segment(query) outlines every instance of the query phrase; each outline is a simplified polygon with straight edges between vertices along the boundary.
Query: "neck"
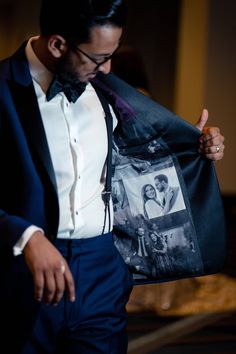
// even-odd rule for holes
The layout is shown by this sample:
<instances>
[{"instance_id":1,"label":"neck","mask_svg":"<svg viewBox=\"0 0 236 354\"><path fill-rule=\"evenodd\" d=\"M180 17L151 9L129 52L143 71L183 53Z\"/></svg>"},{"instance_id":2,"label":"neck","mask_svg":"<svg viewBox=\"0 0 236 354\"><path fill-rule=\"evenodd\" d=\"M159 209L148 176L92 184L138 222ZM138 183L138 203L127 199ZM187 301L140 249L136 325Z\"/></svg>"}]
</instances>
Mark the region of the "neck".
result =
<instances>
[{"instance_id":1,"label":"neck","mask_svg":"<svg viewBox=\"0 0 236 354\"><path fill-rule=\"evenodd\" d=\"M32 48L35 54L40 61L50 72L54 72L55 70L55 57L54 59L48 49L47 44L47 39L40 36L36 40L32 42Z\"/></svg>"}]
</instances>

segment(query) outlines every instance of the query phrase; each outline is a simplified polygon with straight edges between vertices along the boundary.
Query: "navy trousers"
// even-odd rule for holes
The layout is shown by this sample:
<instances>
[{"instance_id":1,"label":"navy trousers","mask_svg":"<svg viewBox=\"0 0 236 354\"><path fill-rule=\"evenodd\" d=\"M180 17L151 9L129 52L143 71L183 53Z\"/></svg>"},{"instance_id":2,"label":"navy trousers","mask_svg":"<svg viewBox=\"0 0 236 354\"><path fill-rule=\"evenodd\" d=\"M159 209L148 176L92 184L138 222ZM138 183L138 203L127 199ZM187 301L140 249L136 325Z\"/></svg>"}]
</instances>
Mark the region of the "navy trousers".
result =
<instances>
[{"instance_id":1,"label":"navy trousers","mask_svg":"<svg viewBox=\"0 0 236 354\"><path fill-rule=\"evenodd\" d=\"M76 301L73 303L69 302L66 294L63 299L57 306L47 305L42 305L37 321L32 331L31 337L23 350L22 354L93 354L98 353L105 354L123 354L127 353L127 339L126 328L127 316L125 307L132 289L132 278L122 258L114 245L111 233L87 239L75 240L57 240L56 245L60 251L67 260L74 277L76 289Z\"/></svg>"}]
</instances>

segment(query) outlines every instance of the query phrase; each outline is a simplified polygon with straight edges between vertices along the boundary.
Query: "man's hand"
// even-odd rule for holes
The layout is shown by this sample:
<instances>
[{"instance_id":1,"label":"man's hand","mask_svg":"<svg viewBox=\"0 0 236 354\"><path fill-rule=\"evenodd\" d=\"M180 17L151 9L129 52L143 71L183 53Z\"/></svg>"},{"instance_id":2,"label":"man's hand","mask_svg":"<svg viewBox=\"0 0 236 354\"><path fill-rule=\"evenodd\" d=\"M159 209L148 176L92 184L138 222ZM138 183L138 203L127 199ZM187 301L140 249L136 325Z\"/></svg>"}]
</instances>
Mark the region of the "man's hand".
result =
<instances>
[{"instance_id":1,"label":"man's hand","mask_svg":"<svg viewBox=\"0 0 236 354\"><path fill-rule=\"evenodd\" d=\"M30 270L33 276L35 292L35 299L38 301L42 301L56 305L61 299L66 289L68 291L68 295L71 302L75 301L75 291L73 278L66 261L60 253L46 237L40 231L36 231L32 236L24 248L24 255L26 263Z\"/></svg>"},{"instance_id":2,"label":"man's hand","mask_svg":"<svg viewBox=\"0 0 236 354\"><path fill-rule=\"evenodd\" d=\"M205 125L208 119L208 111L205 109L203 109L202 113L199 119L195 125L202 133L201 137L200 138L200 143L199 152L203 154L208 158L215 161L223 158L225 146L224 145L224 137L221 135L220 130L218 127L205 127Z\"/></svg>"}]
</instances>

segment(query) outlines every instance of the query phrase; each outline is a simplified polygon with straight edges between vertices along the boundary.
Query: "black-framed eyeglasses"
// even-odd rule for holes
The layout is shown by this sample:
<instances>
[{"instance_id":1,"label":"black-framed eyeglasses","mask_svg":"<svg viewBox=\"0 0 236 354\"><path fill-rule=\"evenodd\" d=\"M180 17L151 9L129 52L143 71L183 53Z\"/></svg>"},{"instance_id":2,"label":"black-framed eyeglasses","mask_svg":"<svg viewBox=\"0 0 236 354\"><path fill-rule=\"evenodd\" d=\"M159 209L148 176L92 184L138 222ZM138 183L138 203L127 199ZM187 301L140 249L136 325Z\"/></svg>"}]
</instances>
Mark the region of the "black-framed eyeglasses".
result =
<instances>
[{"instance_id":1,"label":"black-framed eyeglasses","mask_svg":"<svg viewBox=\"0 0 236 354\"><path fill-rule=\"evenodd\" d=\"M120 46L120 43L119 46L117 48L111 55L107 56L100 61L89 55L88 54L78 47L73 48L73 51L82 53L82 54L95 64L96 64L96 67L94 69L95 71L98 70L99 67L107 62L112 59L114 55L115 55L117 51Z\"/></svg>"}]
</instances>

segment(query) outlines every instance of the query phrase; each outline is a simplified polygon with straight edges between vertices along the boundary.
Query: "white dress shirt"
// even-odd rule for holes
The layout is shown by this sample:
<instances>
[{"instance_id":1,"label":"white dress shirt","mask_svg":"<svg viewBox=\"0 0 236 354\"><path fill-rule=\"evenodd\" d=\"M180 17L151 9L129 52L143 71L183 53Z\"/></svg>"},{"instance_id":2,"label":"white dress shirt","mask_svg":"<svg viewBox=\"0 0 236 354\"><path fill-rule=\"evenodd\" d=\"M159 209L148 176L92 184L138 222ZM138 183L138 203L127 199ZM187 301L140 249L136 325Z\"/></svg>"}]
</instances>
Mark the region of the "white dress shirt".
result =
<instances>
[{"instance_id":1,"label":"white dress shirt","mask_svg":"<svg viewBox=\"0 0 236 354\"><path fill-rule=\"evenodd\" d=\"M100 195L104 189L105 175L105 163L107 155L107 132L104 112L101 104L92 85L88 84L85 91L75 103L70 103L63 93L59 93L51 100L47 102L45 93L52 79L52 75L39 60L34 53L30 43L36 38L31 38L26 47L26 55L29 62L30 70L41 114L56 178L60 212L58 238L84 238L93 237L101 234L104 223L104 203ZM41 229L33 224L30 228L26 229L21 238L14 247L14 255L19 254L34 231ZM113 128L118 123L112 108ZM111 216L111 229L113 218L113 208L110 204ZM105 231L108 232L108 219L107 217Z\"/></svg>"}]
</instances>

